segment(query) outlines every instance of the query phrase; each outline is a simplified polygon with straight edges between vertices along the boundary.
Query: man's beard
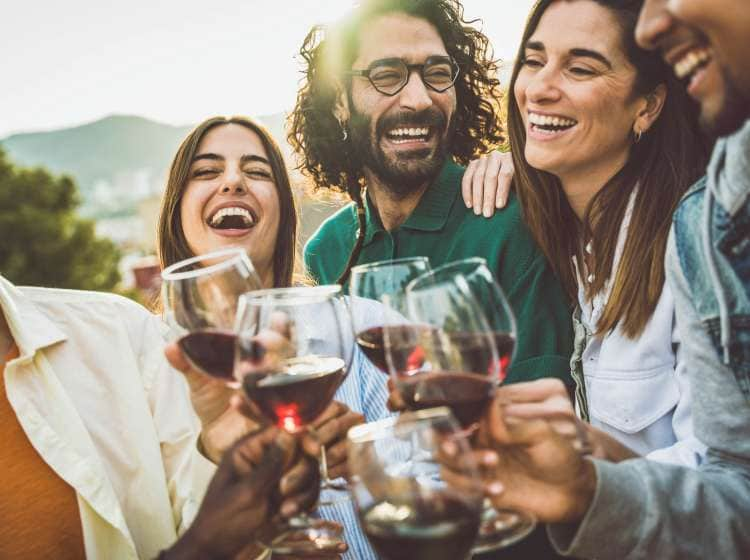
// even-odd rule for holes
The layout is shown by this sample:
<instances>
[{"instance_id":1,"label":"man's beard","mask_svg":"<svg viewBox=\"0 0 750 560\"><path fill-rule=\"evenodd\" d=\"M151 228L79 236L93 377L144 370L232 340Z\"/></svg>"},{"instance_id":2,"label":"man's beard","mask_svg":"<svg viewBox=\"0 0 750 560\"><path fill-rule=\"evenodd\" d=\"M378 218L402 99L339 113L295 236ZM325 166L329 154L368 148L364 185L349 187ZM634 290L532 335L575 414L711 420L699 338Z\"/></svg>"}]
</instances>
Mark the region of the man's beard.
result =
<instances>
[{"instance_id":1,"label":"man's beard","mask_svg":"<svg viewBox=\"0 0 750 560\"><path fill-rule=\"evenodd\" d=\"M728 69L723 64L720 68L725 87L724 98L722 106L717 115L712 118L701 114L701 124L704 130L710 135L714 137L728 136L738 130L750 116L750 102L735 83Z\"/></svg>"},{"instance_id":2,"label":"man's beard","mask_svg":"<svg viewBox=\"0 0 750 560\"><path fill-rule=\"evenodd\" d=\"M449 124L442 113L433 108L417 113L401 113L381 118L372 131L372 116L352 110L350 125L352 144L359 163L376 175L381 182L395 198L404 198L420 187L433 181L439 173L448 154L447 145L452 137L453 127L453 118ZM411 128L430 127L437 141L434 153L430 147L420 150L413 150L406 154L387 155L381 146L380 141L385 135L385 131L400 127Z\"/></svg>"}]
</instances>

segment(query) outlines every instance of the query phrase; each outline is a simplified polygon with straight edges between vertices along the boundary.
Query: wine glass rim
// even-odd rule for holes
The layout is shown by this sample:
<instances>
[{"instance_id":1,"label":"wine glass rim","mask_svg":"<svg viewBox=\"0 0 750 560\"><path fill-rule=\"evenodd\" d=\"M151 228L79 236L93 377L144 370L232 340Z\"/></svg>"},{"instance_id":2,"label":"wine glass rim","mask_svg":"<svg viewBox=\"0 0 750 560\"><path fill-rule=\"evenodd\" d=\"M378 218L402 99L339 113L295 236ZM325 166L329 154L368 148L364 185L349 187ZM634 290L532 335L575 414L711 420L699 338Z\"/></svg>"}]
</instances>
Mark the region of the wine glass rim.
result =
<instances>
[{"instance_id":1,"label":"wine glass rim","mask_svg":"<svg viewBox=\"0 0 750 560\"><path fill-rule=\"evenodd\" d=\"M370 270L372 270L388 266L419 262L425 263L430 266L429 258L422 256L417 256L415 257L405 257L394 259L389 259L362 264L352 267L351 272L352 274Z\"/></svg>"},{"instance_id":2,"label":"wine glass rim","mask_svg":"<svg viewBox=\"0 0 750 560\"><path fill-rule=\"evenodd\" d=\"M449 421L455 423L457 431L459 429L458 424L450 409L446 405L414 411L408 411L376 421L360 424L351 428L347 433L347 439L353 443L362 443L376 440L391 436L400 432L399 426L403 426L404 430L409 425L436 418L445 418ZM383 432L392 429L391 433Z\"/></svg>"},{"instance_id":3,"label":"wine glass rim","mask_svg":"<svg viewBox=\"0 0 750 560\"><path fill-rule=\"evenodd\" d=\"M246 302L257 300L265 300L269 299L284 300L291 302L297 300L307 301L317 299L325 299L341 294L341 286L337 284L327 284L327 285L272 288L256 290L244 294L240 297Z\"/></svg>"},{"instance_id":4,"label":"wine glass rim","mask_svg":"<svg viewBox=\"0 0 750 560\"><path fill-rule=\"evenodd\" d=\"M453 276L461 276L468 277L472 275L481 268L489 269L486 259L479 257L471 257L449 262L421 274L409 282L406 288L407 291L416 289L422 287L429 282L440 282L446 273L454 272ZM448 281L449 277L442 281Z\"/></svg>"},{"instance_id":5,"label":"wine glass rim","mask_svg":"<svg viewBox=\"0 0 750 560\"><path fill-rule=\"evenodd\" d=\"M245 249L239 248L226 248L181 260L169 266L162 271L161 276L164 281L171 281L197 277L223 270L232 266L238 261L245 261L250 270L254 272L254 268L250 259L247 254ZM226 256L230 257L217 263L203 267L181 271L181 269L201 262L208 259L219 258Z\"/></svg>"}]
</instances>

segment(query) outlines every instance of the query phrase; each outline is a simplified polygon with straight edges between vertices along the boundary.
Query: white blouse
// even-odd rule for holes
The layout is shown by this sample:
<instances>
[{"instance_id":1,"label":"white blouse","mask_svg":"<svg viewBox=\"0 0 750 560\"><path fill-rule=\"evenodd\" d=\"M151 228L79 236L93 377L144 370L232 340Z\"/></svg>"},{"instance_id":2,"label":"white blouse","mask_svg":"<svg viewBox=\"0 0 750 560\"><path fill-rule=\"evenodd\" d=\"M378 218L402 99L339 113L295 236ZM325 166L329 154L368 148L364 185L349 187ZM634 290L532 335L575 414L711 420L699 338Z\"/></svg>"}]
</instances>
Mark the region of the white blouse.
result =
<instances>
[{"instance_id":1,"label":"white blouse","mask_svg":"<svg viewBox=\"0 0 750 560\"><path fill-rule=\"evenodd\" d=\"M685 367L681 361L680 340L675 320L673 295L665 282L655 310L642 333L635 339L626 337L619 326L603 337L592 336L609 296L609 284L589 302L585 296L584 283L593 280L578 273L578 302L581 310L579 327L585 328L585 343L573 358L573 365L579 358L583 374L587 406L591 424L610 434L639 454L645 455L654 460L694 467L699 465L706 448L693 434L690 386ZM631 216L633 197L619 234L613 269L617 269Z\"/></svg>"}]
</instances>

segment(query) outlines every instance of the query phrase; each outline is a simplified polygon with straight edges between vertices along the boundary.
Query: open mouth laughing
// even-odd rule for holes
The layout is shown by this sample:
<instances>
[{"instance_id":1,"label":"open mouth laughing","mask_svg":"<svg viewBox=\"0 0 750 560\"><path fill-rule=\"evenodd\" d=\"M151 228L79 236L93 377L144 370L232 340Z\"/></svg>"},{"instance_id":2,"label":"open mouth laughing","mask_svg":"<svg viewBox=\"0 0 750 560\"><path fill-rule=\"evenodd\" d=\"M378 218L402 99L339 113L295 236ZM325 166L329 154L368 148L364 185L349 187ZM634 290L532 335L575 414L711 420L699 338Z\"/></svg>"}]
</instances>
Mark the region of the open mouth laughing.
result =
<instances>
[{"instance_id":1,"label":"open mouth laughing","mask_svg":"<svg viewBox=\"0 0 750 560\"><path fill-rule=\"evenodd\" d=\"M234 230L247 231L254 227L257 223L258 219L256 214L251 208L241 205L231 205L221 207L214 211L207 219L207 223L212 229L221 230Z\"/></svg>"},{"instance_id":2,"label":"open mouth laughing","mask_svg":"<svg viewBox=\"0 0 750 560\"><path fill-rule=\"evenodd\" d=\"M671 63L673 67L676 77L687 85L688 93L694 93L705 74L706 69L713 59L713 54L710 48L700 45L684 50L677 56L672 57Z\"/></svg>"},{"instance_id":3,"label":"open mouth laughing","mask_svg":"<svg viewBox=\"0 0 750 560\"><path fill-rule=\"evenodd\" d=\"M560 115L543 114L531 111L528 111L528 123L530 132L537 133L544 136L553 137L568 131L579 123L574 119Z\"/></svg>"},{"instance_id":4,"label":"open mouth laughing","mask_svg":"<svg viewBox=\"0 0 750 560\"><path fill-rule=\"evenodd\" d=\"M427 144L434 134L432 127L398 127L386 131L385 134L386 139L392 143L397 145L401 144L418 143Z\"/></svg>"}]
</instances>

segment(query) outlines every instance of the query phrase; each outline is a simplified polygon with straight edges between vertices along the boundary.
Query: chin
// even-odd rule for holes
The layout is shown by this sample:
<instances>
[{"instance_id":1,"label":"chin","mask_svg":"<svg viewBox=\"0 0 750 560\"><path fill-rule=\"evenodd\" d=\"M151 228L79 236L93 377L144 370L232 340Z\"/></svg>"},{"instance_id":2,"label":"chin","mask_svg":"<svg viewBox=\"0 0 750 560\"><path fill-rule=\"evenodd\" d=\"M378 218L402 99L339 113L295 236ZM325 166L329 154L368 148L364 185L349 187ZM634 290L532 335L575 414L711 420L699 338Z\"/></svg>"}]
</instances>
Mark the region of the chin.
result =
<instances>
[{"instance_id":1,"label":"chin","mask_svg":"<svg viewBox=\"0 0 750 560\"><path fill-rule=\"evenodd\" d=\"M530 154L527 149L525 157L528 164L533 168L539 171L555 174L559 167L559 163L557 160L557 153L552 157L546 154L538 152L534 150Z\"/></svg>"}]
</instances>

